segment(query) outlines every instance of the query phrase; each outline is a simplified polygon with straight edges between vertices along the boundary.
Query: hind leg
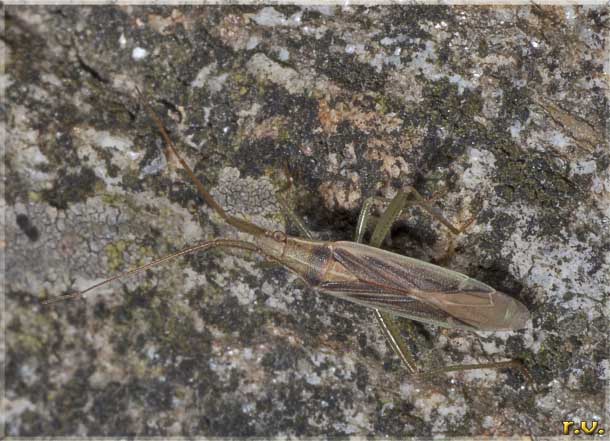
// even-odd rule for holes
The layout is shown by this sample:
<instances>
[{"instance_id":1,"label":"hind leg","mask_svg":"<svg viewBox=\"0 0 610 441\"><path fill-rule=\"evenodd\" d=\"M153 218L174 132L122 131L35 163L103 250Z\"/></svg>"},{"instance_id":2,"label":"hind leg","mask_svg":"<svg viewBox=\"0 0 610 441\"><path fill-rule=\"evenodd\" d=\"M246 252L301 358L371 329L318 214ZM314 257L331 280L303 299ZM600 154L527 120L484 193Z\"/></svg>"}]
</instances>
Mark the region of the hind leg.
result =
<instances>
[{"instance_id":1,"label":"hind leg","mask_svg":"<svg viewBox=\"0 0 610 441\"><path fill-rule=\"evenodd\" d=\"M441 373L459 371L483 369L498 369L511 367L519 369L529 381L530 377L526 369L519 360L511 360L500 362L450 366L426 372L419 372L414 361L412 353L408 348L392 315L375 309L374 314L387 341L395 353L400 359L407 370L411 373L418 376L432 376ZM448 221L427 201L414 188L410 187L405 191L398 193L391 201L387 208L378 221L370 240L369 245L379 247L389 232L392 225L408 205L419 205L434 218L443 224L454 234L460 234L471 225L474 219L467 222L464 226L457 228ZM362 242L374 199L369 197L364 203L357 224L355 242ZM409 195L414 195L414 200L409 200Z\"/></svg>"}]
</instances>

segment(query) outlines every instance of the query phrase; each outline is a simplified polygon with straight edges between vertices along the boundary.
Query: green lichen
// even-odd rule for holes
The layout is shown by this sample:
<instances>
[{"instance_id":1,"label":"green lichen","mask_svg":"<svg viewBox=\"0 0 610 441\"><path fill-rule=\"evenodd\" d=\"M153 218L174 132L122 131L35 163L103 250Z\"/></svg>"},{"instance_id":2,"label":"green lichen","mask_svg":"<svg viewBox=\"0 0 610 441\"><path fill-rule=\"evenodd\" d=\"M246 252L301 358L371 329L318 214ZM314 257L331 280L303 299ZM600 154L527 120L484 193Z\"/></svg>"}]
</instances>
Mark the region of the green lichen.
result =
<instances>
[{"instance_id":1,"label":"green lichen","mask_svg":"<svg viewBox=\"0 0 610 441\"><path fill-rule=\"evenodd\" d=\"M101 197L102 202L104 205L115 206L120 206L124 203L125 199L123 195L115 193L103 193L97 195Z\"/></svg>"},{"instance_id":2,"label":"green lichen","mask_svg":"<svg viewBox=\"0 0 610 441\"><path fill-rule=\"evenodd\" d=\"M561 336L548 334L543 341L538 352L535 357L535 367L537 371L543 370L540 374L544 375L544 380L548 381L553 372L563 371L568 370L572 362L572 355L570 351L562 350L559 348L564 348L565 346Z\"/></svg>"},{"instance_id":3,"label":"green lichen","mask_svg":"<svg viewBox=\"0 0 610 441\"><path fill-rule=\"evenodd\" d=\"M105 251L108 262L109 269L113 272L116 272L124 267L124 261L123 256L129 245L127 241L123 240L119 240L109 245L105 248Z\"/></svg>"},{"instance_id":4,"label":"green lichen","mask_svg":"<svg viewBox=\"0 0 610 441\"><path fill-rule=\"evenodd\" d=\"M39 192L29 191L28 194L28 199L30 202L37 203L42 201L43 197L43 195Z\"/></svg>"},{"instance_id":5,"label":"green lichen","mask_svg":"<svg viewBox=\"0 0 610 441\"><path fill-rule=\"evenodd\" d=\"M23 354L28 354L33 355L39 353L44 346L44 341L38 336L34 334L27 334L23 333L16 336L14 340L14 346L19 347Z\"/></svg>"},{"instance_id":6,"label":"green lichen","mask_svg":"<svg viewBox=\"0 0 610 441\"><path fill-rule=\"evenodd\" d=\"M54 332L53 327L53 319L47 315L36 313L28 308L19 308L23 310L17 315L21 318L22 323L27 323L27 327L20 326L17 333L11 326L6 330L11 344L11 348L19 353L22 357L31 356L36 356L42 352L47 344L49 337Z\"/></svg>"}]
</instances>

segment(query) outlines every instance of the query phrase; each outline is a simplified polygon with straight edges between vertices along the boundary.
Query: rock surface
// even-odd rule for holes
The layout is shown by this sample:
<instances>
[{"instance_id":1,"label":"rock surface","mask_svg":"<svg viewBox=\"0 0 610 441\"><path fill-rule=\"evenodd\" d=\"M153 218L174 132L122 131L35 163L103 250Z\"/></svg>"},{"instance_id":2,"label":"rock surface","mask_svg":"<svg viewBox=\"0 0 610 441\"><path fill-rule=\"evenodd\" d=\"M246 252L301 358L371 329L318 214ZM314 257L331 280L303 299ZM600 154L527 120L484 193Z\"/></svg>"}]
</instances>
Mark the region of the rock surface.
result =
<instances>
[{"instance_id":1,"label":"rock surface","mask_svg":"<svg viewBox=\"0 0 610 441\"><path fill-rule=\"evenodd\" d=\"M609 377L608 338L610 187L608 135L608 7L578 7L300 6L145 7L133 6L6 6L4 56L4 225L6 357L4 411L7 436L131 435L250 436L296 435L445 436L560 435L562 420L598 420L610 424L604 412L604 391ZM205 239L238 236L204 205L174 157L166 161L160 136L136 97L136 87L143 88L188 162L227 210L270 228L299 232L282 214L276 191L319 238L351 240L361 204L368 196L392 197L398 189L413 185L457 226L476 218L465 233L456 237L416 207L404 213L384 248L460 271L521 299L533 313L526 330L501 333L473 333L399 321L422 369L516 358L526 365L530 379L515 370L457 372L425 378L410 378L385 343L369 310L309 290L293 275L254 256L216 251L176 260L144 274L103 287L83 300L43 308L41 300L89 285L115 273Z\"/></svg>"}]
</instances>

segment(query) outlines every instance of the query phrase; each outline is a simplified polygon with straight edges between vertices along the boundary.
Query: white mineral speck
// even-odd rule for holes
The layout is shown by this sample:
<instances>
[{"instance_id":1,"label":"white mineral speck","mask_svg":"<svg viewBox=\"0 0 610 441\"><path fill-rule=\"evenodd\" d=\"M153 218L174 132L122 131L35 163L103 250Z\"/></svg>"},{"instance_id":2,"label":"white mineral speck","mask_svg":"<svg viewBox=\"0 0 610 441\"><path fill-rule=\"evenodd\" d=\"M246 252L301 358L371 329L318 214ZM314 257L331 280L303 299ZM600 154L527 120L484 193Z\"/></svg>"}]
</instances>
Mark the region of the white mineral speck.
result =
<instances>
[{"instance_id":1,"label":"white mineral speck","mask_svg":"<svg viewBox=\"0 0 610 441\"><path fill-rule=\"evenodd\" d=\"M246 44L246 48L247 50L251 50L255 48L259 44L260 40L257 36L251 36Z\"/></svg>"},{"instance_id":2,"label":"white mineral speck","mask_svg":"<svg viewBox=\"0 0 610 441\"><path fill-rule=\"evenodd\" d=\"M129 158L134 161L139 159L142 155L142 154L138 152L130 151L128 154Z\"/></svg>"},{"instance_id":3,"label":"white mineral speck","mask_svg":"<svg viewBox=\"0 0 610 441\"><path fill-rule=\"evenodd\" d=\"M520 135L521 129L522 131L522 126L520 121L516 120L513 124L509 129L511 134L512 139L517 139Z\"/></svg>"},{"instance_id":4,"label":"white mineral speck","mask_svg":"<svg viewBox=\"0 0 610 441\"><path fill-rule=\"evenodd\" d=\"M153 360L157 359L158 356L157 349L155 346L149 346L146 350L146 356L147 356L149 360Z\"/></svg>"},{"instance_id":5,"label":"white mineral speck","mask_svg":"<svg viewBox=\"0 0 610 441\"><path fill-rule=\"evenodd\" d=\"M135 47L132 52L132 58L136 61L142 60L143 59L148 55L148 51L146 49L139 47Z\"/></svg>"},{"instance_id":6,"label":"white mineral speck","mask_svg":"<svg viewBox=\"0 0 610 441\"><path fill-rule=\"evenodd\" d=\"M248 414L252 412L256 409L256 404L251 402L247 402L247 403L242 404L242 412L246 414Z\"/></svg>"},{"instance_id":7,"label":"white mineral speck","mask_svg":"<svg viewBox=\"0 0 610 441\"><path fill-rule=\"evenodd\" d=\"M570 145L570 141L564 134L559 131L556 130L552 132L548 138L549 142L555 147L559 149L563 149Z\"/></svg>"},{"instance_id":8,"label":"white mineral speck","mask_svg":"<svg viewBox=\"0 0 610 441\"><path fill-rule=\"evenodd\" d=\"M577 162L572 165L572 173L576 175L593 174L596 170L597 164L595 160L591 160L587 161Z\"/></svg>"},{"instance_id":9,"label":"white mineral speck","mask_svg":"<svg viewBox=\"0 0 610 441\"><path fill-rule=\"evenodd\" d=\"M160 172L165 168L167 163L165 155L161 154L155 158L148 164L142 168L141 175L143 176L152 175L156 174Z\"/></svg>"},{"instance_id":10,"label":"white mineral speck","mask_svg":"<svg viewBox=\"0 0 610 441\"><path fill-rule=\"evenodd\" d=\"M278 58L282 61L287 61L289 58L289 53L287 49L283 48L280 48L278 52Z\"/></svg>"},{"instance_id":11,"label":"white mineral speck","mask_svg":"<svg viewBox=\"0 0 610 441\"><path fill-rule=\"evenodd\" d=\"M213 76L208 79L208 88L210 92L215 93L222 91L222 88L225 82L228 77L228 73L222 74L217 76Z\"/></svg>"},{"instance_id":12,"label":"white mineral speck","mask_svg":"<svg viewBox=\"0 0 610 441\"><path fill-rule=\"evenodd\" d=\"M492 417L488 415L483 418L482 425L485 428L490 428L494 426L494 421Z\"/></svg>"},{"instance_id":13,"label":"white mineral speck","mask_svg":"<svg viewBox=\"0 0 610 441\"><path fill-rule=\"evenodd\" d=\"M120 36L119 40L119 44L122 50L123 49L126 47L127 41L123 33Z\"/></svg>"},{"instance_id":14,"label":"white mineral speck","mask_svg":"<svg viewBox=\"0 0 610 441\"><path fill-rule=\"evenodd\" d=\"M305 379L308 384L314 385L318 385L321 383L321 379L316 373L312 373L305 376Z\"/></svg>"},{"instance_id":15,"label":"white mineral speck","mask_svg":"<svg viewBox=\"0 0 610 441\"><path fill-rule=\"evenodd\" d=\"M215 62L201 68L197 74L194 80L190 83L193 88L200 88L204 86L207 82L212 73L216 69L217 65Z\"/></svg>"},{"instance_id":16,"label":"white mineral speck","mask_svg":"<svg viewBox=\"0 0 610 441\"><path fill-rule=\"evenodd\" d=\"M130 139L115 135L107 131L100 131L96 132L91 132L92 137L94 142L99 146L105 149L114 149L126 152L130 152L133 145L132 141Z\"/></svg>"},{"instance_id":17,"label":"white mineral speck","mask_svg":"<svg viewBox=\"0 0 610 441\"><path fill-rule=\"evenodd\" d=\"M479 188L484 185L489 175L492 174L495 167L495 156L490 151L476 149L472 147L468 149L468 155L470 166L463 174L462 178L464 185L468 188Z\"/></svg>"},{"instance_id":18,"label":"white mineral speck","mask_svg":"<svg viewBox=\"0 0 610 441\"><path fill-rule=\"evenodd\" d=\"M292 22L296 24L300 24L302 20L302 12L298 12L294 14L288 19Z\"/></svg>"},{"instance_id":19,"label":"white mineral speck","mask_svg":"<svg viewBox=\"0 0 610 441\"><path fill-rule=\"evenodd\" d=\"M264 26L296 26L300 25L301 21L302 12L300 11L287 18L281 13L276 10L272 7L265 7L258 12L252 19L259 25Z\"/></svg>"}]
</instances>

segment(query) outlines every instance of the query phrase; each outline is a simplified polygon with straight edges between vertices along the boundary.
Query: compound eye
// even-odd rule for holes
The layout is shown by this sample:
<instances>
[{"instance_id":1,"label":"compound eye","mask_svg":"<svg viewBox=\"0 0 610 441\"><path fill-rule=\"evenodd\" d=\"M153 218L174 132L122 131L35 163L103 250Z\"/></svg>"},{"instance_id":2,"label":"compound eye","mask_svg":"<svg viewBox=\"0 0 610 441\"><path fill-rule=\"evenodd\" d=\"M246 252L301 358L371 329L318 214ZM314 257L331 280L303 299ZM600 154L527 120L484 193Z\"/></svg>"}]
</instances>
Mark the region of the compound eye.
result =
<instances>
[{"instance_id":1,"label":"compound eye","mask_svg":"<svg viewBox=\"0 0 610 441\"><path fill-rule=\"evenodd\" d=\"M272 238L276 241L281 243L285 243L287 239L287 237L285 233L280 231L274 231L272 234Z\"/></svg>"}]
</instances>

